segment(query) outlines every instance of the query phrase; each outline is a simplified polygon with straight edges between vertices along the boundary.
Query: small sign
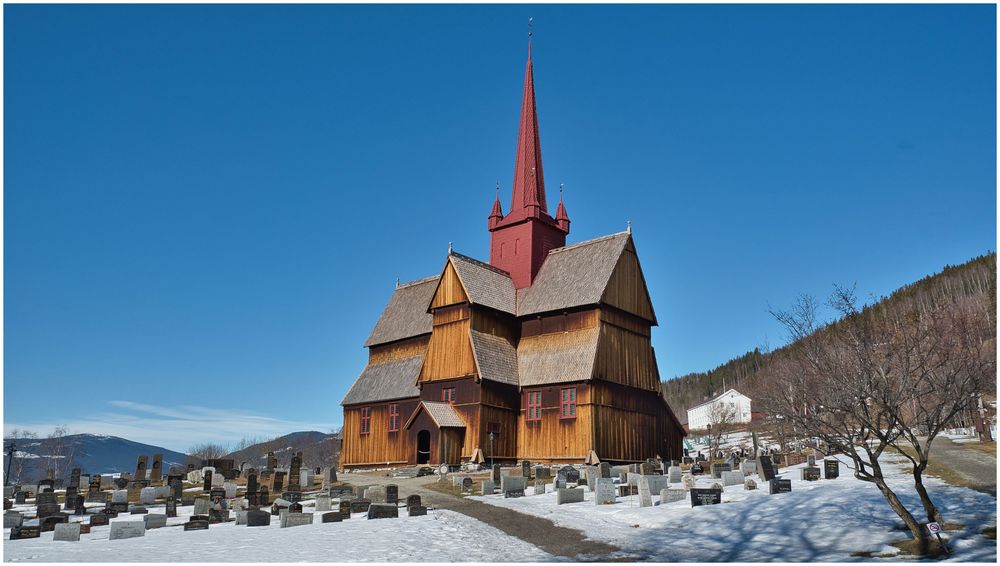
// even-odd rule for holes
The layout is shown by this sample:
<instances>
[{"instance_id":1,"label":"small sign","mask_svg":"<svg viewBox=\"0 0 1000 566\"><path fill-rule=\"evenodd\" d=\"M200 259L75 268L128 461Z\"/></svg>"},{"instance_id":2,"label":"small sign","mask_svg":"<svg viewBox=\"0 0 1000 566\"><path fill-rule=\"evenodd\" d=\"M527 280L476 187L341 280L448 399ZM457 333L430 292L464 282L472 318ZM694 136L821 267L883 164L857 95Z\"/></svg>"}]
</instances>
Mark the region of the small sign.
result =
<instances>
[{"instance_id":1,"label":"small sign","mask_svg":"<svg viewBox=\"0 0 1000 566\"><path fill-rule=\"evenodd\" d=\"M935 522L927 523L927 529L930 534L934 534L936 535L940 533L942 529L939 523Z\"/></svg>"}]
</instances>

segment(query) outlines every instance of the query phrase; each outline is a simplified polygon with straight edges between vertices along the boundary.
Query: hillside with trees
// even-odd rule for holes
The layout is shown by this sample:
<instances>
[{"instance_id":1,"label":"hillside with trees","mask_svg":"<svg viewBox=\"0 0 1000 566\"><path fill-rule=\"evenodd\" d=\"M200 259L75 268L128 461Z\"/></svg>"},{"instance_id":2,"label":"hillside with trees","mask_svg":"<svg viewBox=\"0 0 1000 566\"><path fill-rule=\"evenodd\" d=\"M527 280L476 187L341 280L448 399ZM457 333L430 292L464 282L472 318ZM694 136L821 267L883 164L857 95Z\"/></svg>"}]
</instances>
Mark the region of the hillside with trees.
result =
<instances>
[{"instance_id":1,"label":"hillside with trees","mask_svg":"<svg viewBox=\"0 0 1000 566\"><path fill-rule=\"evenodd\" d=\"M997 297L996 284L996 252L974 258L958 266L945 266L941 272L928 276L895 291L890 296L881 298L874 303L891 309L912 303L925 312L966 301L982 302L986 312L995 313ZM662 382L662 389L665 397L679 417L689 408L712 398L730 388L741 390L754 387L761 370L774 360L786 354L790 344L771 352L765 348L758 348L730 360L709 371L687 374ZM995 336L996 322L992 317L993 336Z\"/></svg>"}]
</instances>

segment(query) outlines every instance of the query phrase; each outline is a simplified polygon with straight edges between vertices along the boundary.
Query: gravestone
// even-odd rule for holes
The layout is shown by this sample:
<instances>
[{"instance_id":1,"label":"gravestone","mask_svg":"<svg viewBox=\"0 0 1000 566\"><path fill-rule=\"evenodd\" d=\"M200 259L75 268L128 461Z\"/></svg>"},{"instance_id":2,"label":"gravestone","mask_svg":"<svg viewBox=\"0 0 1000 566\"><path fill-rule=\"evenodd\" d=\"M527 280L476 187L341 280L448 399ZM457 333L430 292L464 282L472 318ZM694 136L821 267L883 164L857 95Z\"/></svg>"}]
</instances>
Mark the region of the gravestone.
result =
<instances>
[{"instance_id":1,"label":"gravestone","mask_svg":"<svg viewBox=\"0 0 1000 566\"><path fill-rule=\"evenodd\" d=\"M598 467L599 469L599 478L611 478L611 465L607 462L601 462Z\"/></svg>"},{"instance_id":2,"label":"gravestone","mask_svg":"<svg viewBox=\"0 0 1000 566\"><path fill-rule=\"evenodd\" d=\"M600 505L612 504L616 503L616 490L614 482L611 478L602 478L597 479L595 486L595 504Z\"/></svg>"},{"instance_id":3,"label":"gravestone","mask_svg":"<svg viewBox=\"0 0 1000 566\"><path fill-rule=\"evenodd\" d=\"M248 527L269 526L271 519L271 515L265 511L257 510L248 510L246 517L246 523Z\"/></svg>"},{"instance_id":4,"label":"gravestone","mask_svg":"<svg viewBox=\"0 0 1000 566\"><path fill-rule=\"evenodd\" d=\"M226 491L222 488L212 488L209 493L209 499L213 505L217 505L224 506L226 497Z\"/></svg>"},{"instance_id":5,"label":"gravestone","mask_svg":"<svg viewBox=\"0 0 1000 566\"><path fill-rule=\"evenodd\" d=\"M85 500L84 496L78 494L74 498L74 505L73 510L75 515L85 515L86 513Z\"/></svg>"},{"instance_id":6,"label":"gravestone","mask_svg":"<svg viewBox=\"0 0 1000 566\"><path fill-rule=\"evenodd\" d=\"M55 525L62 523L68 523L68 515L64 513L59 512L57 513L46 517L40 520L39 522L42 532L50 532L54 530Z\"/></svg>"},{"instance_id":7,"label":"gravestone","mask_svg":"<svg viewBox=\"0 0 1000 566\"><path fill-rule=\"evenodd\" d=\"M203 470L203 484L202 491L207 492L211 491L213 483L213 476L214 474L212 470Z\"/></svg>"},{"instance_id":8,"label":"gravestone","mask_svg":"<svg viewBox=\"0 0 1000 566\"><path fill-rule=\"evenodd\" d=\"M274 471L272 475L272 483L269 491L276 493L280 493L283 489L285 474L285 472L281 471Z\"/></svg>"},{"instance_id":9,"label":"gravestone","mask_svg":"<svg viewBox=\"0 0 1000 566\"><path fill-rule=\"evenodd\" d=\"M504 495L505 498L514 497L523 497L527 484L527 478L511 476L501 476L501 491Z\"/></svg>"},{"instance_id":10,"label":"gravestone","mask_svg":"<svg viewBox=\"0 0 1000 566\"><path fill-rule=\"evenodd\" d=\"M760 455L757 461L757 472L762 481L768 482L776 477L776 472L775 467L769 455Z\"/></svg>"},{"instance_id":11,"label":"gravestone","mask_svg":"<svg viewBox=\"0 0 1000 566\"><path fill-rule=\"evenodd\" d=\"M463 493L471 493L473 486L473 481L471 477L467 477L462 480L462 489Z\"/></svg>"},{"instance_id":12,"label":"gravestone","mask_svg":"<svg viewBox=\"0 0 1000 566\"><path fill-rule=\"evenodd\" d=\"M109 540L115 540L142 537L145 535L145 525L144 521L117 521L110 524L110 531Z\"/></svg>"},{"instance_id":13,"label":"gravestone","mask_svg":"<svg viewBox=\"0 0 1000 566\"><path fill-rule=\"evenodd\" d=\"M678 466L670 466L667 471L668 483L680 483L682 476L682 469Z\"/></svg>"},{"instance_id":14,"label":"gravestone","mask_svg":"<svg viewBox=\"0 0 1000 566\"><path fill-rule=\"evenodd\" d=\"M743 473L740 471L723 471L721 475L721 479L724 486L739 485L743 483L744 477Z\"/></svg>"},{"instance_id":15,"label":"gravestone","mask_svg":"<svg viewBox=\"0 0 1000 566\"><path fill-rule=\"evenodd\" d=\"M165 527L167 523L167 515L163 514L148 514L144 517L145 527L147 530Z\"/></svg>"},{"instance_id":16,"label":"gravestone","mask_svg":"<svg viewBox=\"0 0 1000 566\"><path fill-rule=\"evenodd\" d=\"M49 478L38 481L38 492L50 491L54 491L54 479Z\"/></svg>"},{"instance_id":17,"label":"gravestone","mask_svg":"<svg viewBox=\"0 0 1000 566\"><path fill-rule=\"evenodd\" d=\"M643 463L639 465L639 473L642 475L654 475L656 471L656 467L654 463L648 461Z\"/></svg>"},{"instance_id":18,"label":"gravestone","mask_svg":"<svg viewBox=\"0 0 1000 566\"><path fill-rule=\"evenodd\" d=\"M209 510L208 516L209 524L214 524L223 523L229 520L229 511L225 509L219 509L213 508Z\"/></svg>"},{"instance_id":19,"label":"gravestone","mask_svg":"<svg viewBox=\"0 0 1000 566\"><path fill-rule=\"evenodd\" d=\"M58 503L54 492L36 493L36 512L39 519L60 513L61 507Z\"/></svg>"},{"instance_id":20,"label":"gravestone","mask_svg":"<svg viewBox=\"0 0 1000 566\"><path fill-rule=\"evenodd\" d=\"M165 512L166 516L172 518L177 517L177 510L176 512L177 503L175 499L171 498L166 501Z\"/></svg>"},{"instance_id":21,"label":"gravestone","mask_svg":"<svg viewBox=\"0 0 1000 566\"><path fill-rule=\"evenodd\" d=\"M150 505L155 503L156 495L156 487L143 487L140 492L139 503L145 505Z\"/></svg>"},{"instance_id":22,"label":"gravestone","mask_svg":"<svg viewBox=\"0 0 1000 566\"><path fill-rule=\"evenodd\" d=\"M534 474L536 479L551 479L551 468L547 466L534 466Z\"/></svg>"},{"instance_id":23,"label":"gravestone","mask_svg":"<svg viewBox=\"0 0 1000 566\"><path fill-rule=\"evenodd\" d=\"M257 505L261 506L265 506L269 504L269 493L266 484L259 487L257 494Z\"/></svg>"},{"instance_id":24,"label":"gravestone","mask_svg":"<svg viewBox=\"0 0 1000 566\"><path fill-rule=\"evenodd\" d=\"M356 499L350 502L351 513L358 513L367 512L372 502L367 499Z\"/></svg>"},{"instance_id":25,"label":"gravestone","mask_svg":"<svg viewBox=\"0 0 1000 566\"><path fill-rule=\"evenodd\" d=\"M196 520L192 518L192 519L185 523L184 522L183 530L186 531L209 530L209 520L200 519Z\"/></svg>"},{"instance_id":26,"label":"gravestone","mask_svg":"<svg viewBox=\"0 0 1000 566\"><path fill-rule=\"evenodd\" d=\"M556 501L557 505L561 505L571 503L584 502L584 489L580 488L564 488L556 490Z\"/></svg>"},{"instance_id":27,"label":"gravestone","mask_svg":"<svg viewBox=\"0 0 1000 566\"><path fill-rule=\"evenodd\" d=\"M757 465L756 461L752 460L746 460L741 463L740 467L740 471L745 475L753 474L757 473Z\"/></svg>"},{"instance_id":28,"label":"gravestone","mask_svg":"<svg viewBox=\"0 0 1000 566\"><path fill-rule=\"evenodd\" d=\"M407 513L409 517L423 516L427 516L427 508L424 506L415 506L407 509Z\"/></svg>"},{"instance_id":29,"label":"gravestone","mask_svg":"<svg viewBox=\"0 0 1000 566\"><path fill-rule=\"evenodd\" d=\"M313 522L313 513L299 513L288 512L280 516L280 528L289 528L299 526L311 525Z\"/></svg>"},{"instance_id":30,"label":"gravestone","mask_svg":"<svg viewBox=\"0 0 1000 566\"><path fill-rule=\"evenodd\" d=\"M129 508L129 513L133 514L147 514L149 510L145 507L140 505L134 505Z\"/></svg>"},{"instance_id":31,"label":"gravestone","mask_svg":"<svg viewBox=\"0 0 1000 566\"><path fill-rule=\"evenodd\" d=\"M769 481L769 493L774 494L787 493L791 491L791 480L787 479L775 478Z\"/></svg>"},{"instance_id":32,"label":"gravestone","mask_svg":"<svg viewBox=\"0 0 1000 566\"><path fill-rule=\"evenodd\" d=\"M406 497L406 506L408 509L412 507L419 506L421 505L421 498L419 494L414 494Z\"/></svg>"},{"instance_id":33,"label":"gravestone","mask_svg":"<svg viewBox=\"0 0 1000 566\"><path fill-rule=\"evenodd\" d=\"M64 503L63 508L66 510L73 510L77 493L77 488L71 485L66 488L64 499Z\"/></svg>"},{"instance_id":34,"label":"gravestone","mask_svg":"<svg viewBox=\"0 0 1000 566\"><path fill-rule=\"evenodd\" d=\"M562 466L557 473L557 479L559 479L566 483L580 483L580 471L572 466Z\"/></svg>"},{"instance_id":35,"label":"gravestone","mask_svg":"<svg viewBox=\"0 0 1000 566\"><path fill-rule=\"evenodd\" d=\"M16 491L14 495L14 504L25 504L26 500L27 492L23 491Z\"/></svg>"},{"instance_id":36,"label":"gravestone","mask_svg":"<svg viewBox=\"0 0 1000 566\"><path fill-rule=\"evenodd\" d=\"M273 471L274 471L277 466L277 459L273 452L268 452L267 457L267 469Z\"/></svg>"},{"instance_id":37,"label":"gravestone","mask_svg":"<svg viewBox=\"0 0 1000 566\"><path fill-rule=\"evenodd\" d=\"M150 474L150 481L158 483L161 480L163 459L163 455L159 453L153 455L152 468Z\"/></svg>"},{"instance_id":38,"label":"gravestone","mask_svg":"<svg viewBox=\"0 0 1000 566\"><path fill-rule=\"evenodd\" d=\"M711 469L712 477L716 479L721 479L721 475L723 472L732 471L732 465L725 463L717 463L711 465Z\"/></svg>"},{"instance_id":39,"label":"gravestone","mask_svg":"<svg viewBox=\"0 0 1000 566\"><path fill-rule=\"evenodd\" d=\"M811 467L815 467L816 462L816 458L814 454L815 453L810 452L807 456L807 466Z\"/></svg>"},{"instance_id":40,"label":"gravestone","mask_svg":"<svg viewBox=\"0 0 1000 566\"><path fill-rule=\"evenodd\" d=\"M340 497L345 495L350 496L354 496L354 491L352 487L348 486L342 486L338 487L333 487L329 488L329 495L332 497Z\"/></svg>"},{"instance_id":41,"label":"gravestone","mask_svg":"<svg viewBox=\"0 0 1000 566\"><path fill-rule=\"evenodd\" d=\"M78 489L82 483L80 483L81 477L81 468L75 466L71 472L69 485Z\"/></svg>"},{"instance_id":42,"label":"gravestone","mask_svg":"<svg viewBox=\"0 0 1000 566\"><path fill-rule=\"evenodd\" d=\"M640 507L652 507L652 502L649 478L646 476L642 476L639 480L638 485L639 503Z\"/></svg>"},{"instance_id":43,"label":"gravestone","mask_svg":"<svg viewBox=\"0 0 1000 566\"><path fill-rule=\"evenodd\" d=\"M237 491L237 483L227 482L223 484L223 488L225 495L225 497L230 499L236 497Z\"/></svg>"},{"instance_id":44,"label":"gravestone","mask_svg":"<svg viewBox=\"0 0 1000 566\"><path fill-rule=\"evenodd\" d=\"M835 479L839 477L839 460L835 459L823 459L824 467L824 475L826 479Z\"/></svg>"},{"instance_id":45,"label":"gravestone","mask_svg":"<svg viewBox=\"0 0 1000 566\"><path fill-rule=\"evenodd\" d=\"M288 511L291 513L302 513L303 509L302 505L298 502L293 502L288 507Z\"/></svg>"},{"instance_id":46,"label":"gravestone","mask_svg":"<svg viewBox=\"0 0 1000 566\"><path fill-rule=\"evenodd\" d=\"M339 504L339 511L343 519L351 519L351 501L341 501Z\"/></svg>"},{"instance_id":47,"label":"gravestone","mask_svg":"<svg viewBox=\"0 0 1000 566\"><path fill-rule=\"evenodd\" d=\"M101 475L92 475L88 489L87 498L87 502L94 503L104 503L106 500L105 494L101 490Z\"/></svg>"},{"instance_id":48,"label":"gravestone","mask_svg":"<svg viewBox=\"0 0 1000 566\"><path fill-rule=\"evenodd\" d=\"M535 480L533 488L533 495L543 495L546 490L546 482L543 480Z\"/></svg>"},{"instance_id":49,"label":"gravestone","mask_svg":"<svg viewBox=\"0 0 1000 566\"><path fill-rule=\"evenodd\" d=\"M206 497L196 497L194 501L194 505L193 514L198 515L205 515L211 507L211 501Z\"/></svg>"},{"instance_id":50,"label":"gravestone","mask_svg":"<svg viewBox=\"0 0 1000 566\"><path fill-rule=\"evenodd\" d=\"M23 525L11 528L10 533L9 540L18 540L34 538L40 538L41 529L40 526L25 526Z\"/></svg>"},{"instance_id":51,"label":"gravestone","mask_svg":"<svg viewBox=\"0 0 1000 566\"><path fill-rule=\"evenodd\" d=\"M227 479L225 472L214 472L212 476L211 486L214 488L222 488Z\"/></svg>"},{"instance_id":52,"label":"gravestone","mask_svg":"<svg viewBox=\"0 0 1000 566\"><path fill-rule=\"evenodd\" d=\"M247 524L247 515L248 511L245 510L235 511L235 524L238 526Z\"/></svg>"},{"instance_id":53,"label":"gravestone","mask_svg":"<svg viewBox=\"0 0 1000 566\"><path fill-rule=\"evenodd\" d=\"M102 513L97 513L90 517L90 527L103 526L107 526L109 523L109 518L106 514Z\"/></svg>"},{"instance_id":54,"label":"gravestone","mask_svg":"<svg viewBox=\"0 0 1000 566\"><path fill-rule=\"evenodd\" d=\"M618 497L625 497L639 494L637 485L631 485L624 483L616 486L618 490Z\"/></svg>"},{"instance_id":55,"label":"gravestone","mask_svg":"<svg viewBox=\"0 0 1000 566\"><path fill-rule=\"evenodd\" d=\"M369 499L372 504L379 504L386 503L386 490L384 486L371 486L366 489L364 495L365 499Z\"/></svg>"},{"instance_id":56,"label":"gravestone","mask_svg":"<svg viewBox=\"0 0 1000 566\"><path fill-rule=\"evenodd\" d=\"M494 464L492 467L492 481L494 485L500 484L501 468L499 464Z\"/></svg>"},{"instance_id":57,"label":"gravestone","mask_svg":"<svg viewBox=\"0 0 1000 566\"><path fill-rule=\"evenodd\" d=\"M744 482L744 489L747 491L754 490L758 487L757 486L756 482L752 479L750 478L746 478Z\"/></svg>"},{"instance_id":58,"label":"gravestone","mask_svg":"<svg viewBox=\"0 0 1000 566\"><path fill-rule=\"evenodd\" d=\"M315 499L315 512L322 512L329 511L332 509L331 502L331 498L327 495L317 495Z\"/></svg>"},{"instance_id":59,"label":"gravestone","mask_svg":"<svg viewBox=\"0 0 1000 566\"><path fill-rule=\"evenodd\" d=\"M171 477L168 481L171 488L170 499L177 500L181 500L183 497L183 485L182 480L178 477Z\"/></svg>"},{"instance_id":60,"label":"gravestone","mask_svg":"<svg viewBox=\"0 0 1000 566\"><path fill-rule=\"evenodd\" d=\"M294 455L291 460L290 468L288 478L288 486L287 491L292 492L296 492L301 491L301 487L300 483L301 475L302 456L301 452Z\"/></svg>"},{"instance_id":61,"label":"gravestone","mask_svg":"<svg viewBox=\"0 0 1000 566\"><path fill-rule=\"evenodd\" d=\"M815 467L806 467L801 469L801 479L807 481L819 481L821 474L819 468Z\"/></svg>"},{"instance_id":62,"label":"gravestone","mask_svg":"<svg viewBox=\"0 0 1000 566\"><path fill-rule=\"evenodd\" d=\"M394 484L387 484L386 487L386 503L393 504L397 504L399 499L398 492L398 486Z\"/></svg>"},{"instance_id":63,"label":"gravestone","mask_svg":"<svg viewBox=\"0 0 1000 566\"><path fill-rule=\"evenodd\" d=\"M485 480L481 482L481 495L492 495L494 490L494 482L491 480Z\"/></svg>"},{"instance_id":64,"label":"gravestone","mask_svg":"<svg viewBox=\"0 0 1000 566\"><path fill-rule=\"evenodd\" d=\"M142 480L146 479L147 455L140 455L137 460L136 471L134 475L134 479L138 480Z\"/></svg>"},{"instance_id":65,"label":"gravestone","mask_svg":"<svg viewBox=\"0 0 1000 566\"><path fill-rule=\"evenodd\" d=\"M531 479L531 465L530 461L522 461L522 477L526 479Z\"/></svg>"},{"instance_id":66,"label":"gravestone","mask_svg":"<svg viewBox=\"0 0 1000 566\"><path fill-rule=\"evenodd\" d=\"M689 473L694 476L701 475L704 473L703 467L699 463L695 463L690 466Z\"/></svg>"},{"instance_id":67,"label":"gravestone","mask_svg":"<svg viewBox=\"0 0 1000 566\"><path fill-rule=\"evenodd\" d=\"M324 523L336 522L340 522L344 519L339 511L333 512L326 512L321 515L321 522Z\"/></svg>"},{"instance_id":68,"label":"gravestone","mask_svg":"<svg viewBox=\"0 0 1000 566\"><path fill-rule=\"evenodd\" d=\"M111 503L128 503L128 492L125 490L116 490L111 493Z\"/></svg>"},{"instance_id":69,"label":"gravestone","mask_svg":"<svg viewBox=\"0 0 1000 566\"><path fill-rule=\"evenodd\" d=\"M373 519L398 518L398 508L396 505L380 504L373 504L369 506L367 518L370 520Z\"/></svg>"},{"instance_id":70,"label":"gravestone","mask_svg":"<svg viewBox=\"0 0 1000 566\"><path fill-rule=\"evenodd\" d=\"M713 489L693 488L690 490L691 500L691 506L693 507L705 505L721 504L722 489Z\"/></svg>"},{"instance_id":71,"label":"gravestone","mask_svg":"<svg viewBox=\"0 0 1000 566\"><path fill-rule=\"evenodd\" d=\"M22 525L24 519L22 513L15 511L6 511L4 514L4 529L18 527Z\"/></svg>"},{"instance_id":72,"label":"gravestone","mask_svg":"<svg viewBox=\"0 0 1000 566\"><path fill-rule=\"evenodd\" d=\"M669 488L660 490L660 505L686 499L688 491L684 489Z\"/></svg>"}]
</instances>

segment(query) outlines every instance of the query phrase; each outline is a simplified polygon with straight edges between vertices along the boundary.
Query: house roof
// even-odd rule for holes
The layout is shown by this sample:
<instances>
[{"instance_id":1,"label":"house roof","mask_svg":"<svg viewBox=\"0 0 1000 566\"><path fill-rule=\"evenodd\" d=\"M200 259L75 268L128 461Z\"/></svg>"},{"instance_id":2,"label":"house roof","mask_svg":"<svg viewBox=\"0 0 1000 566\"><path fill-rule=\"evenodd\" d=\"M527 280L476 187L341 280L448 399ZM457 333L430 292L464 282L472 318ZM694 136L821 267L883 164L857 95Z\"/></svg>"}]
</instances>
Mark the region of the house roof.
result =
<instances>
[{"instance_id":1,"label":"house roof","mask_svg":"<svg viewBox=\"0 0 1000 566\"><path fill-rule=\"evenodd\" d=\"M421 410L426 410L428 414L438 427L452 427L465 428L466 424L461 418L450 403L444 402L439 402L421 401L404 425L403 429L409 429Z\"/></svg>"},{"instance_id":2,"label":"house roof","mask_svg":"<svg viewBox=\"0 0 1000 566\"><path fill-rule=\"evenodd\" d=\"M424 354L420 355L367 365L342 400L341 405L349 405L419 396L419 390L415 384L423 362Z\"/></svg>"},{"instance_id":3,"label":"house roof","mask_svg":"<svg viewBox=\"0 0 1000 566\"><path fill-rule=\"evenodd\" d=\"M529 386L587 380L592 377L599 335L599 328L595 327L577 331L547 334L522 338L517 349L517 360L520 386Z\"/></svg>"},{"instance_id":4,"label":"house roof","mask_svg":"<svg viewBox=\"0 0 1000 566\"><path fill-rule=\"evenodd\" d=\"M602 297L619 259L630 237L629 232L623 232L551 250L545 260L532 285L521 293L518 315L523 316L600 303Z\"/></svg>"},{"instance_id":5,"label":"house roof","mask_svg":"<svg viewBox=\"0 0 1000 566\"><path fill-rule=\"evenodd\" d=\"M518 373L517 350L505 338L472 330L471 335L473 352L480 377L492 381L514 385L519 385Z\"/></svg>"},{"instance_id":6,"label":"house roof","mask_svg":"<svg viewBox=\"0 0 1000 566\"><path fill-rule=\"evenodd\" d=\"M364 345L368 347L431 333L433 317L427 311L427 307L431 300L436 287L439 276L435 275L397 287Z\"/></svg>"},{"instance_id":7,"label":"house roof","mask_svg":"<svg viewBox=\"0 0 1000 566\"><path fill-rule=\"evenodd\" d=\"M456 270L471 303L489 307L499 311L515 315L516 309L516 291L512 280L507 272L475 259L455 252L450 252L449 259Z\"/></svg>"},{"instance_id":8,"label":"house roof","mask_svg":"<svg viewBox=\"0 0 1000 566\"><path fill-rule=\"evenodd\" d=\"M707 405L719 400L727 395L731 392L735 393L740 396L745 398L750 399L749 397L739 392L733 388L731 388L726 391L709 400L689 408L688 411Z\"/></svg>"}]
</instances>

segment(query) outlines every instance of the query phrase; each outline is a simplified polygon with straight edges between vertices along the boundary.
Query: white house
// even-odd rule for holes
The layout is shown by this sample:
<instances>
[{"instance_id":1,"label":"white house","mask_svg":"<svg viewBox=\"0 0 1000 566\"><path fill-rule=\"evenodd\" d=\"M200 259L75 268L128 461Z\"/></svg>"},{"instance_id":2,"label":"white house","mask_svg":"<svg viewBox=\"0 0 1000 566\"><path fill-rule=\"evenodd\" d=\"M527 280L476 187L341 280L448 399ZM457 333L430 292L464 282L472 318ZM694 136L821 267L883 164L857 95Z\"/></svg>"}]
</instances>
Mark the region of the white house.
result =
<instances>
[{"instance_id":1,"label":"white house","mask_svg":"<svg viewBox=\"0 0 1000 566\"><path fill-rule=\"evenodd\" d=\"M689 431L702 430L708 429L708 425L743 423L749 423L751 419L751 399L732 388L724 393L706 402L691 408L687 410Z\"/></svg>"}]
</instances>

